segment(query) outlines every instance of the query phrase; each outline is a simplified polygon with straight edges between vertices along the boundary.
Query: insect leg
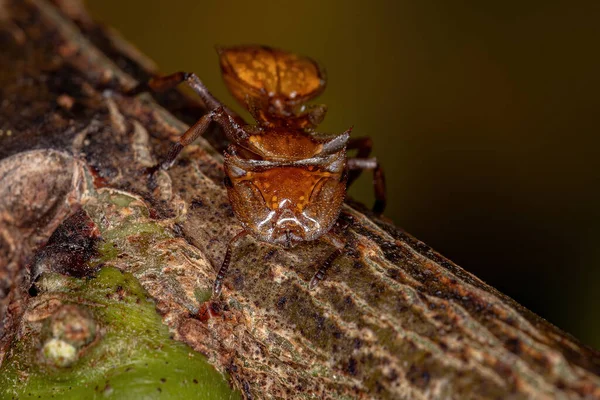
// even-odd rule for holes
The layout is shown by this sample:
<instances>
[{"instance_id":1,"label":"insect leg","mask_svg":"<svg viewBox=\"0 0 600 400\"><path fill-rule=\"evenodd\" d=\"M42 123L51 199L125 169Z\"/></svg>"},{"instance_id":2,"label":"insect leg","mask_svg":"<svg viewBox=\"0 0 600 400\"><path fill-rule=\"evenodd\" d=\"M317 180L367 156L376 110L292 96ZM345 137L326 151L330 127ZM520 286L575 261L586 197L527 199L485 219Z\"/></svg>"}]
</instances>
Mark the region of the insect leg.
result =
<instances>
[{"instance_id":1,"label":"insect leg","mask_svg":"<svg viewBox=\"0 0 600 400\"><path fill-rule=\"evenodd\" d=\"M177 143L172 145L165 159L160 163L149 169L148 172L152 174L160 169L167 170L172 166L176 158L185 146L189 145L205 132L216 113L212 111L203 116L180 137Z\"/></svg>"},{"instance_id":2,"label":"insect leg","mask_svg":"<svg viewBox=\"0 0 600 400\"><path fill-rule=\"evenodd\" d=\"M347 146L347 150L357 149L356 158L368 158L372 150L373 144L372 139L368 137L361 137L357 138L351 138L348 142ZM348 186L354 182L361 174L362 170L354 170L349 172L347 184Z\"/></svg>"},{"instance_id":3,"label":"insect leg","mask_svg":"<svg viewBox=\"0 0 600 400\"><path fill-rule=\"evenodd\" d=\"M229 241L224 259L222 264L217 274L217 276L213 285L213 297L218 297L222 290L222 284L225 277L228 271L231 259L231 254L233 246L236 242L245 237L249 232L244 230L240 232Z\"/></svg>"},{"instance_id":4,"label":"insect leg","mask_svg":"<svg viewBox=\"0 0 600 400\"><path fill-rule=\"evenodd\" d=\"M338 257L342 255L342 249L338 248L328 256L328 257L321 265L319 269L315 275L314 275L309 284L309 289L314 289L317 285L317 284L323 280L327 272L333 263Z\"/></svg>"},{"instance_id":5,"label":"insect leg","mask_svg":"<svg viewBox=\"0 0 600 400\"><path fill-rule=\"evenodd\" d=\"M373 180L375 196L375 203L372 209L376 213L381 214L385 209L387 197L386 196L386 189L384 172L376 158L351 158L347 160L347 165L350 172L357 170L373 170Z\"/></svg>"},{"instance_id":6,"label":"insect leg","mask_svg":"<svg viewBox=\"0 0 600 400\"><path fill-rule=\"evenodd\" d=\"M165 159L160 163L148 169L147 172L152 175L159 169L167 170L172 166L176 158L184 147L192 143L206 131L212 121L217 122L224 130L229 140L233 141L237 141L247 137L246 133L242 127L236 123L230 115L221 106L204 115L179 138L178 142L172 145Z\"/></svg>"},{"instance_id":7,"label":"insect leg","mask_svg":"<svg viewBox=\"0 0 600 400\"><path fill-rule=\"evenodd\" d=\"M336 248L323 262L309 283L309 289L313 289L324 279L327 272L330 268L335 260L343 254L344 250L352 248L354 245L354 239L347 237L349 223L340 218L336 223L330 232L319 239L330 244Z\"/></svg>"},{"instance_id":8,"label":"insect leg","mask_svg":"<svg viewBox=\"0 0 600 400\"><path fill-rule=\"evenodd\" d=\"M243 125L247 123L236 113L224 105L217 99L213 96L196 74L185 72L178 72L173 74L161 77L155 77L146 82L140 84L126 92L129 95L135 95L149 91L161 93L171 89L184 82L197 93L204 103L207 108L211 110L221 107L237 122Z\"/></svg>"}]
</instances>

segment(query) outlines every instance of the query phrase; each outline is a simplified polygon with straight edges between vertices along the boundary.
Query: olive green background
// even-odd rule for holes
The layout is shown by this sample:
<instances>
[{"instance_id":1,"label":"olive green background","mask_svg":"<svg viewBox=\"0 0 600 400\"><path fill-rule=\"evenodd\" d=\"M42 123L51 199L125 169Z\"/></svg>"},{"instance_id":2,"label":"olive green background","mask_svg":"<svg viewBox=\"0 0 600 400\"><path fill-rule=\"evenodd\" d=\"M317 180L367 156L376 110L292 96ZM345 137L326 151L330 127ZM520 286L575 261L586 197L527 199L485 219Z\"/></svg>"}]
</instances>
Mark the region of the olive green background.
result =
<instances>
[{"instance_id":1,"label":"olive green background","mask_svg":"<svg viewBox=\"0 0 600 400\"><path fill-rule=\"evenodd\" d=\"M600 347L600 248L599 172L600 40L600 2L440 0L400 1L301 1L87 0L94 16L113 26L157 62L163 72L195 71L220 100L233 104L221 80L214 45L257 43L288 49L317 59L328 69L328 88L318 101L329 105L329 113L321 130L338 133L354 125L353 136L370 135L375 141L374 152L386 169L390 202L387 213L397 224L524 305L594 347ZM369 203L373 200L367 175L349 193Z\"/></svg>"}]
</instances>

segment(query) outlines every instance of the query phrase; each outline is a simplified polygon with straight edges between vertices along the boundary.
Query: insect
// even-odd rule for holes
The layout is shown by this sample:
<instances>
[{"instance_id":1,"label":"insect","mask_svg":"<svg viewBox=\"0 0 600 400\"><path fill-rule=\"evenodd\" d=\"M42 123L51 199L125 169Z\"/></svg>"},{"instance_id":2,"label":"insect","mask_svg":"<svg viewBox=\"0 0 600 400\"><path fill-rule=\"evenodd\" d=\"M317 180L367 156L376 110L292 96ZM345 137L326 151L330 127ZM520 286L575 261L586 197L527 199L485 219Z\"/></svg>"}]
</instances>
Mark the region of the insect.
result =
<instances>
[{"instance_id":1,"label":"insect","mask_svg":"<svg viewBox=\"0 0 600 400\"><path fill-rule=\"evenodd\" d=\"M350 139L348 131L333 136L316 131L316 127L323 119L327 110L326 105L305 105L308 101L319 95L325 87L326 77L323 68L310 58L266 46L248 45L218 49L223 78L233 96L248 109L257 124L251 125L216 99L195 74L182 72L156 78L131 90L130 95L145 91L163 91L185 82L199 95L210 111L201 117L171 148L164 161L152 168L150 172L169 168L183 148L203 134L213 121L220 125L230 143L224 154L225 184L232 208L243 228L230 242L213 286L213 296L219 296L230 263L232 250L236 242L249 234L262 241L290 248L303 241L325 240L337 248L322 264L310 283L312 289L324 277L327 270L341 253L345 243L331 231L339 216L347 188L363 170L373 170L376 201L373 210L380 214L385 206L385 183L382 169L375 158L369 158L372 142L367 138ZM357 149L357 158L347 158L346 149Z\"/></svg>"}]
</instances>

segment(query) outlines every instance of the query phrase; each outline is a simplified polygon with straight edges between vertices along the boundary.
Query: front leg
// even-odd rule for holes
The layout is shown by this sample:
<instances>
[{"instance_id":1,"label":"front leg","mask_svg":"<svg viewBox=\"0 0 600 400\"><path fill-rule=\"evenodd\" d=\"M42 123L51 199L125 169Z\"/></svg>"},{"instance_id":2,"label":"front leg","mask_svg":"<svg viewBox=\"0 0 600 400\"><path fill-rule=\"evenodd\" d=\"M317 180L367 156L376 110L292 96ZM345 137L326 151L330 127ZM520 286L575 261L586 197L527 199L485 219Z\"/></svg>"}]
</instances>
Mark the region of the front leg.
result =
<instances>
[{"instance_id":1,"label":"front leg","mask_svg":"<svg viewBox=\"0 0 600 400\"><path fill-rule=\"evenodd\" d=\"M192 143L200 136L205 133L212 121L217 122L223 129L229 141L236 143L247 140L249 135L246 132L223 107L218 107L204 115L179 138L177 142L173 144L166 157L163 161L148 170L149 174L153 174L160 169L167 170L172 166L176 158L183 149L183 148Z\"/></svg>"},{"instance_id":2,"label":"front leg","mask_svg":"<svg viewBox=\"0 0 600 400\"><path fill-rule=\"evenodd\" d=\"M314 289L318 284L320 282L324 279L327 272L330 268L334 261L343 254L343 249L337 248L339 249L334 250L322 264L311 280L309 284L309 289Z\"/></svg>"},{"instance_id":3,"label":"front leg","mask_svg":"<svg viewBox=\"0 0 600 400\"><path fill-rule=\"evenodd\" d=\"M246 125L246 122L236 113L221 103L217 98L212 95L208 89L196 74L187 72L179 72L165 76L151 78L149 81L142 83L127 91L126 94L133 96L145 92L154 92L161 93L174 88L180 84L185 82L202 100L204 104L209 110L213 110L222 107L227 114L231 115L235 122L241 125Z\"/></svg>"},{"instance_id":4,"label":"front leg","mask_svg":"<svg viewBox=\"0 0 600 400\"><path fill-rule=\"evenodd\" d=\"M223 112L223 109L217 109L209 112L202 117L182 135L176 143L172 145L165 159L160 163L149 169L149 172L152 174L160 169L167 170L172 166L176 158L183 149L185 147L193 142L205 132L217 113Z\"/></svg>"},{"instance_id":5,"label":"front leg","mask_svg":"<svg viewBox=\"0 0 600 400\"><path fill-rule=\"evenodd\" d=\"M232 251L235 244L249 234L249 232L245 230L240 232L229 241L224 259L213 285L213 298L217 298L220 294L222 290L223 281L228 271L230 264Z\"/></svg>"},{"instance_id":6,"label":"front leg","mask_svg":"<svg viewBox=\"0 0 600 400\"><path fill-rule=\"evenodd\" d=\"M312 290L324 279L327 273L337 258L343 255L345 250L349 250L354 248L354 239L350 238L347 233L347 230L350 224L342 219L340 217L333 228L326 234L319 239L335 247L335 249L320 265L318 270L312 278L309 284L309 289Z\"/></svg>"},{"instance_id":7,"label":"front leg","mask_svg":"<svg viewBox=\"0 0 600 400\"><path fill-rule=\"evenodd\" d=\"M192 143L199 137L205 133L212 121L217 122L223 129L229 141L236 143L247 140L249 136L244 129L245 123L241 117L225 106L212 95L198 77L194 73L179 72L163 77L156 77L127 91L126 94L133 95L148 91L161 92L171 89L184 82L188 84L201 98L210 111L204 115L179 138L178 142L173 145L169 151L164 161L148 169L149 174L153 174L160 169L166 170L170 168L178 155L184 147Z\"/></svg>"}]
</instances>

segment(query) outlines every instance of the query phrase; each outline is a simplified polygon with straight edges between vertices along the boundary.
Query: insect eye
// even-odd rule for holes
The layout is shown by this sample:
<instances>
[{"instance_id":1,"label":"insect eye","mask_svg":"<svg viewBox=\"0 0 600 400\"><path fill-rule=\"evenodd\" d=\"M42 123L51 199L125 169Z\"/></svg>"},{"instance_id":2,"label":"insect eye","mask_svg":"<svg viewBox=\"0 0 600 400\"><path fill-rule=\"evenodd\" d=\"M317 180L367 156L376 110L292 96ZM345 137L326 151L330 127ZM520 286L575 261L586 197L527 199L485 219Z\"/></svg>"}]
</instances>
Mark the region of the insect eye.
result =
<instances>
[{"instance_id":1,"label":"insect eye","mask_svg":"<svg viewBox=\"0 0 600 400\"><path fill-rule=\"evenodd\" d=\"M250 181L243 181L239 182L229 180L232 182L232 186L227 188L228 194L233 210L240 221L246 226L256 229L264 221L268 220L271 210L267 205L259 189Z\"/></svg>"},{"instance_id":2,"label":"insect eye","mask_svg":"<svg viewBox=\"0 0 600 400\"><path fill-rule=\"evenodd\" d=\"M327 230L336 220L345 197L345 183L339 181L333 177L325 177L320 179L314 187L311 193L309 202L303 211L303 214L313 220L317 221L321 229Z\"/></svg>"},{"instance_id":3,"label":"insect eye","mask_svg":"<svg viewBox=\"0 0 600 400\"><path fill-rule=\"evenodd\" d=\"M329 201L334 197L336 190L337 182L330 178L321 178L314 186L311 192L310 197L310 202L315 203Z\"/></svg>"}]
</instances>

